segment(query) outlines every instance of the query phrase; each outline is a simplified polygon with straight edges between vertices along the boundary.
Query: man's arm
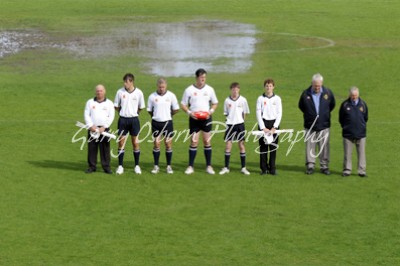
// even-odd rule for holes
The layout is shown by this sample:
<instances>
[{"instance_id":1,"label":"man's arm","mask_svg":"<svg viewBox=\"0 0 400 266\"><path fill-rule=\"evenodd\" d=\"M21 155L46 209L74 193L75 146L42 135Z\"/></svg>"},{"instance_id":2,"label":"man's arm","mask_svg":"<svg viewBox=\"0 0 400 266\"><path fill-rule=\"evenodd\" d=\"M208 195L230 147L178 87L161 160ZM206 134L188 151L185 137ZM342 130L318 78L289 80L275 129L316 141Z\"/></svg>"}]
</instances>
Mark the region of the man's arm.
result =
<instances>
[{"instance_id":1,"label":"man's arm","mask_svg":"<svg viewBox=\"0 0 400 266\"><path fill-rule=\"evenodd\" d=\"M259 128L261 129L259 130L264 130L265 128L264 122L262 116L262 100L259 99L261 98L258 98L256 104L256 116Z\"/></svg>"},{"instance_id":2,"label":"man's arm","mask_svg":"<svg viewBox=\"0 0 400 266\"><path fill-rule=\"evenodd\" d=\"M305 106L304 107L304 102L303 98L304 92L303 92L300 97L298 105L299 109L303 112L304 112Z\"/></svg>"},{"instance_id":3,"label":"man's arm","mask_svg":"<svg viewBox=\"0 0 400 266\"><path fill-rule=\"evenodd\" d=\"M331 96L330 107L330 111L332 111L335 107L336 103L335 98L332 91L331 92Z\"/></svg>"},{"instance_id":4,"label":"man's arm","mask_svg":"<svg viewBox=\"0 0 400 266\"><path fill-rule=\"evenodd\" d=\"M86 104L84 112L84 115L85 123L89 130L94 132L96 129L93 122L91 118L91 113L90 102L89 100Z\"/></svg>"}]
</instances>

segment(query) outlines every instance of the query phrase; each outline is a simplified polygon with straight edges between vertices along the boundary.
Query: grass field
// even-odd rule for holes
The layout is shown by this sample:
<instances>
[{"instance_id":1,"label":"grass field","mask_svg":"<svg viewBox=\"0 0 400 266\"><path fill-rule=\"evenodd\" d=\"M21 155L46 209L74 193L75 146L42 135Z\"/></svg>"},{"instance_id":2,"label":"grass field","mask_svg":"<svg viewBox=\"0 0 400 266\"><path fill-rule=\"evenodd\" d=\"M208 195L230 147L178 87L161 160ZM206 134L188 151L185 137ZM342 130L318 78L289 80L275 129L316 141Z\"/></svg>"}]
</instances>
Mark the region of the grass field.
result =
<instances>
[{"instance_id":1,"label":"grass field","mask_svg":"<svg viewBox=\"0 0 400 266\"><path fill-rule=\"evenodd\" d=\"M248 99L252 113L246 123L249 130L256 121L254 112L256 99L263 91L262 84L265 77L273 77L276 82L276 92L283 100L283 128L302 129L302 116L296 105L300 94L310 83L312 74L319 72L324 76L326 85L336 94L337 107L333 112L332 124L330 177L317 173L311 176L304 175L304 143L297 143L287 156L289 142L282 143L278 152L278 176L258 176L258 156L254 151L257 143L247 142L248 168L252 173L249 177L239 174L240 161L237 146L232 151L232 171L228 176L205 175L203 149L197 153L195 174L188 176L183 174L187 164L188 143L174 142L174 175L152 175L152 143L143 142L141 161L143 175L134 175L132 149L129 145L125 157L126 174L120 176L98 173L86 175L86 146L80 151L80 144L71 141L76 131L75 121L83 121L84 103L94 95L94 85L103 82L111 99L122 85L122 77L127 71L136 74L136 85L144 91L146 99L155 88L156 76L143 70L143 60L138 53L91 57L77 56L60 49L26 49L16 54L0 57L0 216L0 265L400 265L400 167L398 162L400 114L397 110L399 77L400 43L398 37L400 2L394 1L345 0L325 1L300 0L296 1L210 1L134 1L40 0L36 1L2 0L0 4L0 31L35 31L57 40L71 40L88 38L137 23L163 23L216 20L255 25L257 41L250 70L242 73L208 73L208 83L215 88L220 104L213 119L223 121L222 103L229 92L228 85L234 81L240 81L243 95ZM338 108L352 85L358 86L370 112L367 143L367 179L361 179L355 173L347 179L341 177L343 151L340 127L338 123ZM223 165L224 145L221 135L215 135L213 142L213 166L218 172ZM181 99L183 91L193 81L194 77L167 77L170 89ZM182 130L187 127L187 116L179 112L175 118L175 129ZM140 118L142 124L150 120L148 113L141 113ZM331 40L335 45L319 49L327 42L315 37ZM163 149L160 166L164 171L165 159ZM115 171L117 160L113 158L112 164Z\"/></svg>"}]
</instances>

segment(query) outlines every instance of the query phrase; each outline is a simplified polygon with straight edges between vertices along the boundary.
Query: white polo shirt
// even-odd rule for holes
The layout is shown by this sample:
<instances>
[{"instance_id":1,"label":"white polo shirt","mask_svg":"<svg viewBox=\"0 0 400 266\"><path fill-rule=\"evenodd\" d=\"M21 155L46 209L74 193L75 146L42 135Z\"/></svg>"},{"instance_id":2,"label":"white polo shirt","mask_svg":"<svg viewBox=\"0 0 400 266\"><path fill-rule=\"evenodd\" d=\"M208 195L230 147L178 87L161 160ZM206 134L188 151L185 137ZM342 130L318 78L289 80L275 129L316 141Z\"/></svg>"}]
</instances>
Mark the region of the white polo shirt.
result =
<instances>
[{"instance_id":1,"label":"white polo shirt","mask_svg":"<svg viewBox=\"0 0 400 266\"><path fill-rule=\"evenodd\" d=\"M119 107L121 108L119 112L120 117L125 117L129 118L138 116L138 109L142 109L145 108L145 104L144 97L142 91L138 88L136 87L132 92L128 92L124 87L117 91L116 96L114 102L114 106L118 108Z\"/></svg>"},{"instance_id":2,"label":"white polo shirt","mask_svg":"<svg viewBox=\"0 0 400 266\"><path fill-rule=\"evenodd\" d=\"M264 124L263 119L268 120L275 120L273 127L278 128L280 124L282 116L282 105L281 98L278 96L274 94L270 97L268 97L263 94L263 95L259 96L257 100L256 107L256 115L259 126L261 130L265 128Z\"/></svg>"},{"instance_id":3,"label":"white polo shirt","mask_svg":"<svg viewBox=\"0 0 400 266\"><path fill-rule=\"evenodd\" d=\"M161 95L156 92L153 93L149 96L148 101L147 111L149 112L153 112L153 114L152 119L158 122L163 122L167 121L172 120L171 110L179 110L179 105L175 94L167 90L163 95Z\"/></svg>"},{"instance_id":4,"label":"white polo shirt","mask_svg":"<svg viewBox=\"0 0 400 266\"><path fill-rule=\"evenodd\" d=\"M233 100L230 96L226 98L225 102L224 103L224 114L226 117L226 124L229 125L233 125L240 124L244 123L244 114L248 114L250 113L248 103L245 97L244 97L240 95L239 96L236 100Z\"/></svg>"},{"instance_id":5,"label":"white polo shirt","mask_svg":"<svg viewBox=\"0 0 400 266\"><path fill-rule=\"evenodd\" d=\"M210 108L210 103L213 104L217 104L218 102L214 89L210 86L206 84L203 88L198 88L193 85L192 85L185 89L181 103L184 105L188 106L189 110L193 112L203 111L207 111L208 112Z\"/></svg>"},{"instance_id":6,"label":"white polo shirt","mask_svg":"<svg viewBox=\"0 0 400 266\"><path fill-rule=\"evenodd\" d=\"M98 126L102 126L106 128L110 127L114 119L115 111L114 106L111 100L107 99L99 103L96 98L92 98L87 101L84 112L84 116L85 122L87 127Z\"/></svg>"}]
</instances>

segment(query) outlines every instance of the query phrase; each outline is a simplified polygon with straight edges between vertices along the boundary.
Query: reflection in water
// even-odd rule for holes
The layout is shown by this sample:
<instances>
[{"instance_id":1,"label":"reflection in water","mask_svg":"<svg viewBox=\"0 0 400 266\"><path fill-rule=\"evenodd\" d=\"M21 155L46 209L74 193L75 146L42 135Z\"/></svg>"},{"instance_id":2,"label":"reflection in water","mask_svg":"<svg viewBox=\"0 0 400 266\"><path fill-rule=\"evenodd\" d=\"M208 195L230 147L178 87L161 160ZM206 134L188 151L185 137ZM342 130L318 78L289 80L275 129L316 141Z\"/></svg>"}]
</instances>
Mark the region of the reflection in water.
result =
<instances>
[{"instance_id":1,"label":"reflection in water","mask_svg":"<svg viewBox=\"0 0 400 266\"><path fill-rule=\"evenodd\" d=\"M194 21L183 23L173 23L137 24L132 27L124 39L120 39L122 45L132 43L136 44L133 50L135 54L145 58L145 65L149 72L153 74L168 76L185 76L192 75L198 67L202 67L213 72L228 72L235 73L248 71L251 66L251 56L255 50L256 39L255 36L256 30L252 25L221 21ZM133 47L123 47L129 50Z\"/></svg>"},{"instance_id":2,"label":"reflection in water","mask_svg":"<svg viewBox=\"0 0 400 266\"><path fill-rule=\"evenodd\" d=\"M191 76L200 66L211 72L225 72L236 73L248 71L252 65L251 57L255 50L256 39L255 37L256 31L253 25L237 23L226 21L191 21L176 23L137 23L111 30L93 37L79 37L68 41L60 40L43 33L28 31L23 32L13 31L6 31L0 32L0 58L27 49L38 49L55 48L69 51L81 58L100 58L110 56L118 56L125 55L142 58L143 69L152 74L167 76Z\"/></svg>"}]
</instances>

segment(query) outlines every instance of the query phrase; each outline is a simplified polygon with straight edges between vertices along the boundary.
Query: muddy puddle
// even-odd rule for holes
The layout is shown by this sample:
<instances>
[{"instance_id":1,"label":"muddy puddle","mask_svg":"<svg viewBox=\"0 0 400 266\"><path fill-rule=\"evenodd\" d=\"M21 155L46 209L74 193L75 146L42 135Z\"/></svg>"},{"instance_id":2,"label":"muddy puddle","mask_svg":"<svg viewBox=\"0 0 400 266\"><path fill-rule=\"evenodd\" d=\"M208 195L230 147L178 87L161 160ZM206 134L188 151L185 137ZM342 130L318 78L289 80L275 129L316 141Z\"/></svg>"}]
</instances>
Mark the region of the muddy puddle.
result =
<instances>
[{"instance_id":1,"label":"muddy puddle","mask_svg":"<svg viewBox=\"0 0 400 266\"><path fill-rule=\"evenodd\" d=\"M104 31L93 37L76 37L70 40L59 40L47 33L35 31L0 31L0 58L12 55L25 50L54 48L65 50L80 58L103 58L111 56L130 56L141 59L142 68L148 73L166 76L191 76L197 68L202 67L211 72L221 72L238 73L248 71L252 65L251 57L255 50L256 38L256 30L254 25L244 24L227 21L192 21L177 23L139 23L131 24L123 28L110 29L109 31Z\"/></svg>"}]
</instances>

